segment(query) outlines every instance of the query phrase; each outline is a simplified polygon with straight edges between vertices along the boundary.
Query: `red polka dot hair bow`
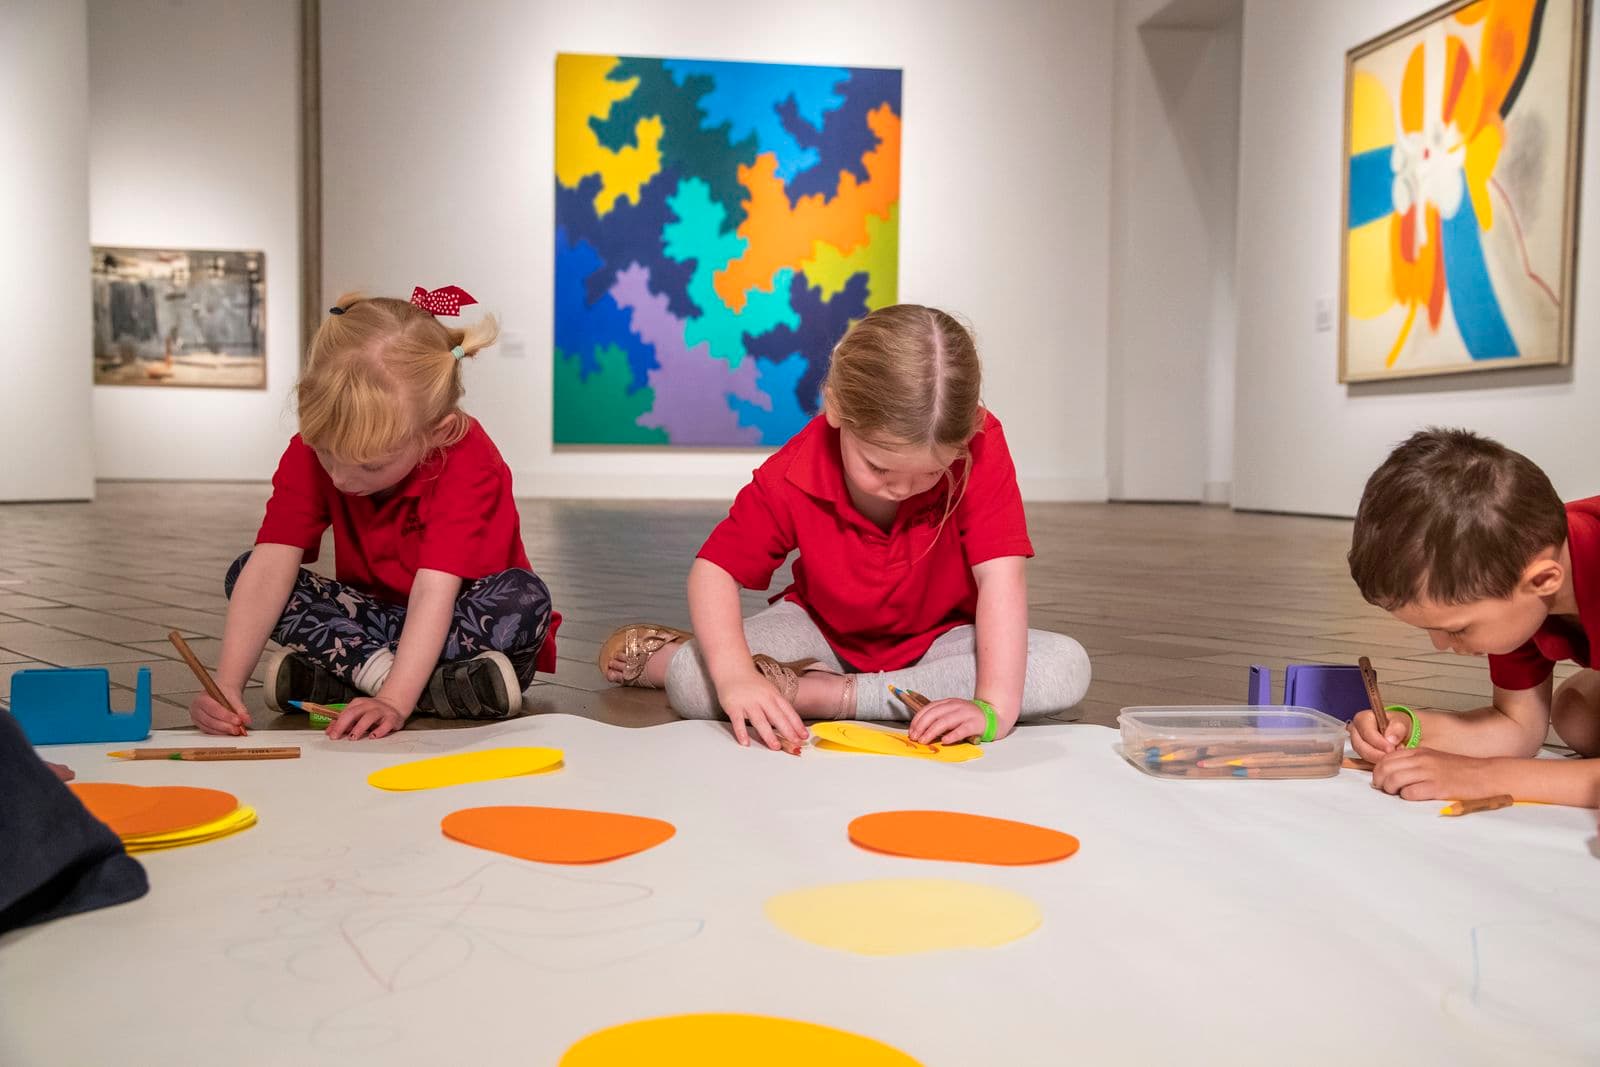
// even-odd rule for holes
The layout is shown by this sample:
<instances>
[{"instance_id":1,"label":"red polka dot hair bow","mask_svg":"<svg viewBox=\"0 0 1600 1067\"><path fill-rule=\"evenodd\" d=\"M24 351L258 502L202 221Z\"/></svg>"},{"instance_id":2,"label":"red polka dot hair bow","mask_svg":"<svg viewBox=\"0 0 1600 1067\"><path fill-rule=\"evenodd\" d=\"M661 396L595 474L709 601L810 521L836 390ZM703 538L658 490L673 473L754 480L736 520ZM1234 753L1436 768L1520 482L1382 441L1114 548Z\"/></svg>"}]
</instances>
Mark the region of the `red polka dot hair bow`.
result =
<instances>
[{"instance_id":1,"label":"red polka dot hair bow","mask_svg":"<svg viewBox=\"0 0 1600 1067\"><path fill-rule=\"evenodd\" d=\"M410 303L435 315L458 316L463 305L468 305L478 303L469 293L457 286L451 285L430 291L420 286L415 287L410 299Z\"/></svg>"}]
</instances>

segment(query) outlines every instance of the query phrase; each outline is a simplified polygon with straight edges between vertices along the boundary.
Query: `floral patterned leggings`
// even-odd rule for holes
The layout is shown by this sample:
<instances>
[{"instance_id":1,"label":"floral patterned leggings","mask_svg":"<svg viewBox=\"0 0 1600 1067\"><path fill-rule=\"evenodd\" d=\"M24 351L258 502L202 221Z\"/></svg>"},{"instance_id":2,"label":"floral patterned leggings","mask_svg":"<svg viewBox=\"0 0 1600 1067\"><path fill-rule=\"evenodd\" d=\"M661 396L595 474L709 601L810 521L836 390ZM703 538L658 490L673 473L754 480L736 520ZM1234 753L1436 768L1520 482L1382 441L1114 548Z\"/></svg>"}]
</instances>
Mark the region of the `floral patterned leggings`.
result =
<instances>
[{"instance_id":1,"label":"floral patterned leggings","mask_svg":"<svg viewBox=\"0 0 1600 1067\"><path fill-rule=\"evenodd\" d=\"M383 601L352 587L302 568L271 638L349 683L365 661L377 651L396 649L406 616L406 606ZM542 580L528 570L509 569L466 584L458 597L440 662L468 659L490 649L503 652L508 658L524 688L533 681L536 657L546 638L552 612L550 593ZM225 580L225 593L231 598L235 583L251 553L245 552L231 565Z\"/></svg>"}]
</instances>

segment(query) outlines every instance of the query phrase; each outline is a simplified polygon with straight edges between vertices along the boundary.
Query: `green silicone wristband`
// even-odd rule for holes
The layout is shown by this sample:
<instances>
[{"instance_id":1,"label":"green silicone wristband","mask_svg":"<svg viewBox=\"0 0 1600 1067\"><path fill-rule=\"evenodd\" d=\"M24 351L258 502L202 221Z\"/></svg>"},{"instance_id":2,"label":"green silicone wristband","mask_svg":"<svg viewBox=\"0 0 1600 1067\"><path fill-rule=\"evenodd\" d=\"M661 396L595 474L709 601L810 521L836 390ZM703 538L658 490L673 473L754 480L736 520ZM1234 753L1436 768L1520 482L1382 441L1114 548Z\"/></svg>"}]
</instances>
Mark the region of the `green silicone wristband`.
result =
<instances>
[{"instance_id":1,"label":"green silicone wristband","mask_svg":"<svg viewBox=\"0 0 1600 1067\"><path fill-rule=\"evenodd\" d=\"M996 740L998 725L997 714L993 705L982 699L974 698L972 702L984 712L986 723L985 728L981 736L976 739L981 743L987 743Z\"/></svg>"},{"instance_id":2,"label":"green silicone wristband","mask_svg":"<svg viewBox=\"0 0 1600 1067\"><path fill-rule=\"evenodd\" d=\"M1411 718L1412 728L1405 748L1417 748L1421 738L1421 725L1419 716L1410 707L1405 705L1396 704L1386 706L1385 710L1391 712L1404 712Z\"/></svg>"}]
</instances>

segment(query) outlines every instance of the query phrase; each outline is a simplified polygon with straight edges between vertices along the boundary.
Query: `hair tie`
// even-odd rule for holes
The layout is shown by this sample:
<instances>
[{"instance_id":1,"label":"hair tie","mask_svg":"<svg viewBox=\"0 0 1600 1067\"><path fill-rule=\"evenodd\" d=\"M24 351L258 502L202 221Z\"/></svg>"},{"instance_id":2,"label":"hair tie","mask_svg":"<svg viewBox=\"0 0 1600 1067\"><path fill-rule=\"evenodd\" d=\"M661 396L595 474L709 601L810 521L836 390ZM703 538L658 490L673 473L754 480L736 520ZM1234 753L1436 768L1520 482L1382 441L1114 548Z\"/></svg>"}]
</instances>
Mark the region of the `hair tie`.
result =
<instances>
[{"instance_id":1,"label":"hair tie","mask_svg":"<svg viewBox=\"0 0 1600 1067\"><path fill-rule=\"evenodd\" d=\"M451 353L455 360L460 361L466 354L464 347L461 345L457 345L452 348Z\"/></svg>"},{"instance_id":2,"label":"hair tie","mask_svg":"<svg viewBox=\"0 0 1600 1067\"><path fill-rule=\"evenodd\" d=\"M410 303L432 314L455 317L459 315L461 306L478 303L473 297L458 286L450 285L431 291L419 286L415 287L410 299Z\"/></svg>"},{"instance_id":3,"label":"hair tie","mask_svg":"<svg viewBox=\"0 0 1600 1067\"><path fill-rule=\"evenodd\" d=\"M329 308L329 315L341 315L345 313L345 308L336 305Z\"/></svg>"}]
</instances>

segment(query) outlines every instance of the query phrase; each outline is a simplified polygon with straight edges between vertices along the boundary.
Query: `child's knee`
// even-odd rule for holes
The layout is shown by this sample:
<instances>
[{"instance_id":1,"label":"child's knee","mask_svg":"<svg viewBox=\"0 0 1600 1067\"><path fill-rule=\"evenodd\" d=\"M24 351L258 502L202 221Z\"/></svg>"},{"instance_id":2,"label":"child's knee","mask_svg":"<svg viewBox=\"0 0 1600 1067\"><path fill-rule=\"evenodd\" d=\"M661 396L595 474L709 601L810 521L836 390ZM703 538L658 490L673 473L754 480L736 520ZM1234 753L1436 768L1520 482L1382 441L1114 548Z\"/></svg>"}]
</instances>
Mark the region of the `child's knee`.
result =
<instances>
[{"instance_id":1,"label":"child's knee","mask_svg":"<svg viewBox=\"0 0 1600 1067\"><path fill-rule=\"evenodd\" d=\"M1066 635L1045 631L1036 631L1030 637L1029 659L1031 667L1046 685L1048 699L1046 708L1025 708L1022 718L1035 718L1075 706L1084 698L1090 682L1091 670L1088 654L1079 642Z\"/></svg>"},{"instance_id":2,"label":"child's knee","mask_svg":"<svg viewBox=\"0 0 1600 1067\"><path fill-rule=\"evenodd\" d=\"M1581 756L1590 757L1600 755L1600 671L1583 670L1569 678L1555 689L1551 704L1551 725L1564 742Z\"/></svg>"},{"instance_id":3,"label":"child's knee","mask_svg":"<svg viewBox=\"0 0 1600 1067\"><path fill-rule=\"evenodd\" d=\"M676 714L685 719L714 719L720 717L720 708L716 699L715 690L695 642L689 641L677 649L667 670L663 687L669 704Z\"/></svg>"},{"instance_id":4,"label":"child's knee","mask_svg":"<svg viewBox=\"0 0 1600 1067\"><path fill-rule=\"evenodd\" d=\"M225 597L230 599L239 576L252 554L252 550L247 550L235 559L227 571L225 578Z\"/></svg>"}]
</instances>

